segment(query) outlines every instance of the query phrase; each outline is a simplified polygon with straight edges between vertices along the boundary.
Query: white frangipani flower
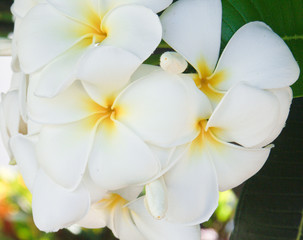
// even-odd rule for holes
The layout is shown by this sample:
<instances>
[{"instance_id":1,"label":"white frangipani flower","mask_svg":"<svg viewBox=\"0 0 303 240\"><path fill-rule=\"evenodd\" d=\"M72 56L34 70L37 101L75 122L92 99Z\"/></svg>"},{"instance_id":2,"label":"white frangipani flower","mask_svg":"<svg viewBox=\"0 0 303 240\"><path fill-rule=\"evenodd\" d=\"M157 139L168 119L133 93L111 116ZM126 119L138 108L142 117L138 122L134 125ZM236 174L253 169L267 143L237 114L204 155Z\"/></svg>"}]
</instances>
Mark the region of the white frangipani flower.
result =
<instances>
[{"instance_id":1,"label":"white frangipani flower","mask_svg":"<svg viewBox=\"0 0 303 240\"><path fill-rule=\"evenodd\" d=\"M108 1L102 0L48 0L44 3L39 4L32 8L22 20L15 37L18 51L18 55L20 62L21 70L27 74L34 73L42 68L40 79L36 91L37 96L52 97L70 85L76 78L76 73L80 60L84 54L92 48L95 49L106 46L113 46L120 47L131 52L137 56L143 61L153 52L161 40L162 30L158 16L152 10L156 11L161 11L171 3L171 0L158 0L154 1L134 0L129 0L125 1L119 0Z\"/></svg>"},{"instance_id":2,"label":"white frangipani flower","mask_svg":"<svg viewBox=\"0 0 303 240\"><path fill-rule=\"evenodd\" d=\"M220 48L222 13L221 0L179 0L168 8L161 16L161 20L163 27L163 39L180 54L196 69L197 73L193 77L198 88L205 93L212 102L213 106L217 105L228 90L240 81L244 81L253 86L263 89L269 89L284 88L289 86L297 80L299 76L299 67L288 47L280 37L271 30L268 26L261 22L254 22L246 24L237 31L231 39L224 50L219 60L218 60Z\"/></svg>"},{"instance_id":3,"label":"white frangipani flower","mask_svg":"<svg viewBox=\"0 0 303 240\"><path fill-rule=\"evenodd\" d=\"M169 221L196 224L207 220L216 208L218 197L218 191L225 191L238 185L256 173L264 164L269 154L271 146L264 147L276 138L284 126L292 99L292 92L289 87L280 89L265 90L254 87L245 82L240 82L231 88L224 96L211 114L202 116L197 113L195 128L198 136L188 145L185 153L177 163L163 176L162 185L157 181L147 184L145 202L150 213L156 218L166 216ZM179 74L178 63L176 67L166 66L169 70L174 69ZM197 87L197 94L205 95ZM171 59L166 59L166 62L177 63ZM174 57L166 54L167 58Z\"/></svg>"},{"instance_id":4,"label":"white frangipani flower","mask_svg":"<svg viewBox=\"0 0 303 240\"><path fill-rule=\"evenodd\" d=\"M196 136L196 131L191 128L195 121L196 109L193 104L192 89L195 85L191 78L185 78L193 84L186 84L183 78L168 73L160 69L131 82L130 77L141 64L141 60L134 55L124 50L112 47L103 47L89 52L83 59L78 75L82 82L77 81L62 93L51 99L37 97L34 93L35 86L39 80L39 74L31 75L28 97L29 118L43 125L37 145L37 155L40 166L55 182L68 189L75 189L79 184L87 168L93 181L102 188L109 190L114 190L133 185L142 184L161 174L163 164L147 143L160 148L167 148L186 143ZM74 171L69 171L72 165ZM188 105L193 105L189 110Z\"/></svg>"},{"instance_id":5,"label":"white frangipani flower","mask_svg":"<svg viewBox=\"0 0 303 240\"><path fill-rule=\"evenodd\" d=\"M222 9L220 0L179 0L167 9L161 17L164 30L163 34L164 40L188 61L199 72L192 75L198 89L208 96L214 109L212 114L205 118L197 116L196 129L199 133L195 140L190 143L187 151L179 162L164 175L168 207L166 215L170 221L190 223L197 223L205 221L210 217L217 204L218 190L222 191L235 187L253 175L262 167L268 156L271 146L263 147L270 143L278 136L285 124L292 98L292 91L288 86L294 83L299 77L299 67L287 46L279 36L263 23L255 22L247 24L237 31L228 44L219 60ZM146 200L149 210L153 209L148 204L160 204L151 200ZM179 70L174 73L179 74Z\"/></svg>"},{"instance_id":6,"label":"white frangipani flower","mask_svg":"<svg viewBox=\"0 0 303 240\"><path fill-rule=\"evenodd\" d=\"M151 217L144 206L143 197L133 202L130 202L119 195L110 193L97 203L92 206L87 216L79 222L80 225L89 228L98 228L108 226L112 231L116 237L122 240L166 240L170 239L179 240L187 239L196 240L200 240L201 237L199 225L190 226L186 226L170 223L165 220L156 220Z\"/></svg>"},{"instance_id":7,"label":"white frangipani flower","mask_svg":"<svg viewBox=\"0 0 303 240\"><path fill-rule=\"evenodd\" d=\"M95 185L86 174L77 188L72 191L65 188L54 182L44 171L40 166L36 156L36 145L39 139L39 134L29 135L19 135L12 136L10 143L10 146L26 185L33 195L32 205L34 222L39 229L46 232L58 231L59 229L68 227L80 220L86 215L90 207L91 203L103 198L106 193L103 189L95 186Z\"/></svg>"}]
</instances>

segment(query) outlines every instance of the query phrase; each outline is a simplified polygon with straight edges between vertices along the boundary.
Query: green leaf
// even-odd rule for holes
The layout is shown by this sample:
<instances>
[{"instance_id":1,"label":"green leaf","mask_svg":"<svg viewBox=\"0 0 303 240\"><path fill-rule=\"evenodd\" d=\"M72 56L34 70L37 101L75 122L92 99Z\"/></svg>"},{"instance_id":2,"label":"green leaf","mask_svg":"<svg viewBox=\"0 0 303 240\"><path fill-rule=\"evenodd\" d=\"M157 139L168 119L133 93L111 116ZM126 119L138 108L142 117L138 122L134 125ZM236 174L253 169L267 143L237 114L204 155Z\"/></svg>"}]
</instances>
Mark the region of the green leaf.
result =
<instances>
[{"instance_id":1,"label":"green leaf","mask_svg":"<svg viewBox=\"0 0 303 240\"><path fill-rule=\"evenodd\" d=\"M275 32L281 36L290 48L301 69L303 69L303 0L222 0L223 8L222 39L223 48L236 30L246 23L253 21L262 21L269 25L273 30ZM301 73L300 78L292 87L295 97L303 96L303 74Z\"/></svg>"},{"instance_id":2,"label":"green leaf","mask_svg":"<svg viewBox=\"0 0 303 240\"><path fill-rule=\"evenodd\" d=\"M303 98L298 98L293 101L291 112L285 128L275 143L275 148L272 149L270 156L265 165L258 174L245 183L239 202L235 218L235 228L230 240L303 240L303 211L303 135L302 123L303 121Z\"/></svg>"}]
</instances>

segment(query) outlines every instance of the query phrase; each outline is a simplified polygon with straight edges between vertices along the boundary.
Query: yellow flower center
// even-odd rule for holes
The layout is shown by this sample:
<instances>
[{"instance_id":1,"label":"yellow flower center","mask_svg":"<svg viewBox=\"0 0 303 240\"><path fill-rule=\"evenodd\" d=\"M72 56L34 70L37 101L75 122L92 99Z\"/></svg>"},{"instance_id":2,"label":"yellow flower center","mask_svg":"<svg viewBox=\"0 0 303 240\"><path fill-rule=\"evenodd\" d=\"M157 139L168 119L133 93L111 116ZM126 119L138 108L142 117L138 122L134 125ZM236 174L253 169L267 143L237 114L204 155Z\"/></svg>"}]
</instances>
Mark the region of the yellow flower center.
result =
<instances>
[{"instance_id":1,"label":"yellow flower center","mask_svg":"<svg viewBox=\"0 0 303 240\"><path fill-rule=\"evenodd\" d=\"M124 198L117 194L112 193L110 194L109 194L97 203L101 206L106 209L110 211L114 209L115 207L119 206L123 207L124 205L128 203Z\"/></svg>"},{"instance_id":2,"label":"yellow flower center","mask_svg":"<svg viewBox=\"0 0 303 240\"><path fill-rule=\"evenodd\" d=\"M218 84L224 80L225 76L225 72L219 72L215 74L212 74L212 73L205 61L201 61L198 65L198 69L200 73L200 75L195 73L194 78L193 78L197 87L214 102L219 102L222 98L224 94L221 92L215 89L215 88Z\"/></svg>"},{"instance_id":3,"label":"yellow flower center","mask_svg":"<svg viewBox=\"0 0 303 240\"><path fill-rule=\"evenodd\" d=\"M200 152L206 150L208 147L207 143L208 144L215 145L213 144L218 145L218 143L214 136L215 136L214 133L221 130L219 128L211 127L206 130L207 120L201 120L197 122L197 126L196 126L199 130L200 132L198 136L192 141L191 146L191 151L194 152Z\"/></svg>"}]
</instances>

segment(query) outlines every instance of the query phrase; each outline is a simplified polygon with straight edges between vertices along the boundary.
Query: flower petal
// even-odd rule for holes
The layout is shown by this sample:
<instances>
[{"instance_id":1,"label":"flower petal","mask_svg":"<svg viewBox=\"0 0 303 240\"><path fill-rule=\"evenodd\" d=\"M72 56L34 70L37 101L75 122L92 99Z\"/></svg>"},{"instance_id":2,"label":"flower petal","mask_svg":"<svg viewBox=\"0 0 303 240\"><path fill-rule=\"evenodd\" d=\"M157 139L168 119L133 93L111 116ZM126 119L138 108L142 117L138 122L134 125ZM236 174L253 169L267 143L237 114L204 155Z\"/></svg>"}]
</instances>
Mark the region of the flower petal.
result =
<instances>
[{"instance_id":1,"label":"flower petal","mask_svg":"<svg viewBox=\"0 0 303 240\"><path fill-rule=\"evenodd\" d=\"M35 95L42 97L46 97L49 98L53 97L64 90L72 84L76 79L76 72L79 65L79 61L82 56L88 49L92 42L88 39L79 42L72 47L61 55L56 58L45 67L41 72L39 83L35 91Z\"/></svg>"},{"instance_id":2,"label":"flower petal","mask_svg":"<svg viewBox=\"0 0 303 240\"><path fill-rule=\"evenodd\" d=\"M37 152L38 160L42 169L57 183L62 186L69 189L75 189L79 184L85 172L88 157L93 141L96 126L99 120L98 115L94 115L83 120L63 125L47 125L42 128L39 141L37 145ZM72 167L73 171L69 171Z\"/></svg>"},{"instance_id":3,"label":"flower petal","mask_svg":"<svg viewBox=\"0 0 303 240\"><path fill-rule=\"evenodd\" d=\"M90 195L91 202L92 204L97 202L101 200L107 193L107 190L101 188L97 185L95 183L91 178L88 171L86 171L83 177L82 182L86 189L89 191Z\"/></svg>"},{"instance_id":4,"label":"flower petal","mask_svg":"<svg viewBox=\"0 0 303 240\"><path fill-rule=\"evenodd\" d=\"M292 101L292 91L290 87L284 87L286 88L278 89L274 89L268 90L276 96L279 101L280 105L280 112L279 116L276 120L275 123L275 127L273 131L269 137L261 143L258 146L262 147L267 145L274 141L279 135L284 127L290 110L290 106Z\"/></svg>"},{"instance_id":5,"label":"flower petal","mask_svg":"<svg viewBox=\"0 0 303 240\"><path fill-rule=\"evenodd\" d=\"M143 197L127 206L131 209L131 214L134 221L139 231L144 235L144 239L151 240L155 239L160 240L166 240L170 239L179 240L189 239L193 240L197 240L201 239L200 233L200 229L199 225L191 226L187 226L175 224L169 222L164 219L162 220L155 220L147 211L144 205Z\"/></svg>"},{"instance_id":6,"label":"flower petal","mask_svg":"<svg viewBox=\"0 0 303 240\"><path fill-rule=\"evenodd\" d=\"M232 144L223 142L211 135L212 139L207 142L208 150L213 162L216 169L219 187L219 191L225 191L229 189L233 188L239 185L246 180L258 172L264 164L268 157L272 146L264 148L245 148Z\"/></svg>"},{"instance_id":7,"label":"flower petal","mask_svg":"<svg viewBox=\"0 0 303 240\"><path fill-rule=\"evenodd\" d=\"M114 9L105 16L102 22L101 28L103 32L106 32L107 36L101 43L101 45L108 45L120 47L136 55L143 61L149 57L156 48L161 41L162 31L161 24L158 16L149 9L142 6L136 5L124 5Z\"/></svg>"},{"instance_id":8,"label":"flower petal","mask_svg":"<svg viewBox=\"0 0 303 240\"><path fill-rule=\"evenodd\" d=\"M132 201L136 199L144 189L144 186L140 185L142 186L133 186L120 189L113 191L113 193L115 193L119 195L124 199L128 201Z\"/></svg>"},{"instance_id":9,"label":"flower petal","mask_svg":"<svg viewBox=\"0 0 303 240\"><path fill-rule=\"evenodd\" d=\"M36 152L35 145L37 141L37 138L33 137L28 137L20 134L11 138L10 142L10 146L12 150L14 156L25 183L28 189L33 193L35 179L38 172L38 164L36 156Z\"/></svg>"},{"instance_id":10,"label":"flower petal","mask_svg":"<svg viewBox=\"0 0 303 240\"><path fill-rule=\"evenodd\" d=\"M163 39L174 49L179 53L199 72L200 76L205 76L212 72L215 67L219 55L221 35L221 30L222 8L220 0L179 0L168 8L161 16L161 20L163 27Z\"/></svg>"},{"instance_id":11,"label":"flower petal","mask_svg":"<svg viewBox=\"0 0 303 240\"><path fill-rule=\"evenodd\" d=\"M77 222L77 226L78 225L85 228L93 229L102 228L106 226L106 217L103 211L99 211L101 210L95 208L93 204L84 218Z\"/></svg>"},{"instance_id":12,"label":"flower petal","mask_svg":"<svg viewBox=\"0 0 303 240\"><path fill-rule=\"evenodd\" d=\"M88 0L63 0L65 1L59 0L47 0L47 1L50 5L66 15L70 18L76 19L74 20L88 25L92 27L96 27L96 22L101 21L97 19L100 17L98 15L98 9L96 5L95 6L94 1Z\"/></svg>"},{"instance_id":13,"label":"flower petal","mask_svg":"<svg viewBox=\"0 0 303 240\"><path fill-rule=\"evenodd\" d=\"M86 89L93 99L105 107L112 104L118 92L122 90L128 82L131 76L142 62L138 57L122 49L110 46L101 46L90 50L82 59L79 65L80 67L77 76L78 79L82 80ZM90 84L86 84L87 81Z\"/></svg>"},{"instance_id":14,"label":"flower petal","mask_svg":"<svg viewBox=\"0 0 303 240\"><path fill-rule=\"evenodd\" d=\"M18 38L18 52L21 68L26 73L31 73L37 70L64 52L78 42L79 42L85 33L89 33L92 31L89 27L74 21L66 17L48 4L39 4L32 9L23 20L16 37Z\"/></svg>"},{"instance_id":15,"label":"flower petal","mask_svg":"<svg viewBox=\"0 0 303 240\"><path fill-rule=\"evenodd\" d=\"M241 83L232 88L223 98L217 107L207 123L206 130L210 128L213 133L220 139L227 142L235 142L246 147L253 147L264 141L272 132L275 127L275 123L279 116L279 101L274 95L268 91L255 88L243 83Z\"/></svg>"},{"instance_id":16,"label":"flower petal","mask_svg":"<svg viewBox=\"0 0 303 240\"><path fill-rule=\"evenodd\" d=\"M116 119L124 124L134 131L146 142L162 147L168 147L190 141L197 135L197 131L195 127L197 116L191 112L196 108L190 96L193 95L188 86L181 77L162 71L156 71L143 78L134 82L125 89L117 98L113 106L116 111Z\"/></svg>"},{"instance_id":17,"label":"flower petal","mask_svg":"<svg viewBox=\"0 0 303 240\"><path fill-rule=\"evenodd\" d=\"M34 221L37 227L42 231L48 232L57 231L62 228L68 227L84 217L88 210L90 203L89 194L85 188L81 185L74 191L70 191L65 189L59 185L55 184L41 169L38 173L35 183L34 188L32 204Z\"/></svg>"},{"instance_id":18,"label":"flower petal","mask_svg":"<svg viewBox=\"0 0 303 240\"><path fill-rule=\"evenodd\" d=\"M163 176L166 183L168 200L167 220L171 222L190 224L191 225L207 221L217 207L219 194L218 189L217 178L215 170L207 151L202 145L199 145L199 141L195 140L181 159Z\"/></svg>"},{"instance_id":19,"label":"flower petal","mask_svg":"<svg viewBox=\"0 0 303 240\"><path fill-rule=\"evenodd\" d=\"M115 207L113 211L113 216L112 227L110 224L109 226L112 230L115 236L121 240L127 240L131 239L138 240L143 240L147 239L145 237L137 227L134 222L128 207L124 206L120 204L120 205Z\"/></svg>"},{"instance_id":20,"label":"flower petal","mask_svg":"<svg viewBox=\"0 0 303 240\"><path fill-rule=\"evenodd\" d=\"M31 9L32 8L40 2L44 1L42 0L15 0L11 8L11 10L15 17L23 18Z\"/></svg>"},{"instance_id":21,"label":"flower petal","mask_svg":"<svg viewBox=\"0 0 303 240\"><path fill-rule=\"evenodd\" d=\"M133 4L142 5L153 10L156 13L163 11L166 8L174 1L170 0L152 0L154 1L146 0L115 0L117 1L112 1L115 6L125 4Z\"/></svg>"},{"instance_id":22,"label":"flower petal","mask_svg":"<svg viewBox=\"0 0 303 240\"><path fill-rule=\"evenodd\" d=\"M292 84L298 79L300 70L298 65L291 52L285 42L266 25L260 22L253 22L245 25L237 31L228 44L222 54L215 72L226 71L227 78L214 86L220 90L227 90L240 81L246 81L250 84L257 87L266 89L271 88L280 88L288 86Z\"/></svg>"},{"instance_id":23,"label":"flower petal","mask_svg":"<svg viewBox=\"0 0 303 240\"><path fill-rule=\"evenodd\" d=\"M78 81L77 81L63 92L53 98L47 98L37 97L34 92L38 83L39 85L40 76L39 74L31 75L28 93L28 105L29 117L34 120L40 123L48 123L52 124L65 123L76 121L84 118L94 114L99 111L101 107L97 103L93 101L83 88L82 84Z\"/></svg>"},{"instance_id":24,"label":"flower petal","mask_svg":"<svg viewBox=\"0 0 303 240\"><path fill-rule=\"evenodd\" d=\"M132 185L141 184L149 180L157 174L160 170L160 165L157 158L152 153L146 144L136 135L127 128L117 121L113 121L108 118L104 120L101 123L97 131L95 142L90 155L88 166L91 177L98 185L105 189L112 190L120 189L121 188Z\"/></svg>"}]
</instances>

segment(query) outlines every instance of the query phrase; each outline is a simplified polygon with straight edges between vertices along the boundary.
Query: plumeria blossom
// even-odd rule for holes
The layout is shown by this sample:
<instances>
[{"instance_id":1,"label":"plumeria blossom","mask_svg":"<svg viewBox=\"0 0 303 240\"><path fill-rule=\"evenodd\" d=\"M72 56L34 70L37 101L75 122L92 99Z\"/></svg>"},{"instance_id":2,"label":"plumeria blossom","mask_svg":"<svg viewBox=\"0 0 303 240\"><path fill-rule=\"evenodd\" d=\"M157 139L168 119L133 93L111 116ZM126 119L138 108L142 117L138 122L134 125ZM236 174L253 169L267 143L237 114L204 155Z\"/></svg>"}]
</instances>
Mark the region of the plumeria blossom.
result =
<instances>
[{"instance_id":1,"label":"plumeria blossom","mask_svg":"<svg viewBox=\"0 0 303 240\"><path fill-rule=\"evenodd\" d=\"M195 119L196 111L191 91L195 83L189 78L193 85L185 84L183 78L168 73L160 69L149 74L141 76L140 72L135 74L139 78L135 80L130 78L142 62L138 57L121 49L113 47L103 47L89 52L83 59L77 76L83 82L77 81L67 89L52 99L35 97L34 90L41 77L38 73L31 75L28 94L28 102L29 118L43 125L39 137L37 145L37 155L40 166L55 182L68 189L75 189L81 181L83 176L87 169L93 181L102 188L109 190L114 190L137 184L142 184L161 174L163 164L158 157L147 144L161 148L169 148L188 142L197 133L192 129ZM73 171L68 170L73 166ZM193 107L188 109L189 104Z\"/></svg>"},{"instance_id":2,"label":"plumeria blossom","mask_svg":"<svg viewBox=\"0 0 303 240\"><path fill-rule=\"evenodd\" d=\"M103 199L93 205L92 206L89 212L78 224L87 228L99 228L107 226L110 228L116 237L122 240L127 240L131 239L136 240L163 240L172 239L181 240L185 239L200 240L200 229L199 225L190 226L186 226L170 223L165 220L156 220L150 216L144 205L143 198L139 198L138 200L131 202L117 194L112 193L108 193ZM137 197L135 194L133 197Z\"/></svg>"},{"instance_id":3,"label":"plumeria blossom","mask_svg":"<svg viewBox=\"0 0 303 240\"><path fill-rule=\"evenodd\" d=\"M272 89L288 87L298 79L299 75L299 67L288 47L280 37L271 30L269 26L261 22L255 22L249 23L240 28L233 36L224 50L219 60L218 60L220 48L222 13L221 0L179 0L168 8L161 16L161 20L163 27L163 39L180 54L196 69L197 74L192 75L198 88L206 94L211 101L213 106L217 105L228 90L239 82L244 81L253 86L263 89Z\"/></svg>"},{"instance_id":4,"label":"plumeria blossom","mask_svg":"<svg viewBox=\"0 0 303 240\"><path fill-rule=\"evenodd\" d=\"M154 1L138 0L113 0L109 1L101 0L48 0L43 3L35 5L22 20L15 37L21 69L24 73L29 74L42 69L40 76L40 80L36 90L37 95L46 97L50 97L54 96L67 87L76 79L76 73L80 60L84 54L92 48L96 49L106 46L113 46L120 47L131 52L137 56L143 61L153 52L161 40L162 30L159 19L155 12L165 9L172 1L170 0L158 0Z\"/></svg>"},{"instance_id":5,"label":"plumeria blossom","mask_svg":"<svg viewBox=\"0 0 303 240\"><path fill-rule=\"evenodd\" d=\"M68 227L83 218L87 213L92 201L97 201L94 199L101 199L106 193L103 189L97 188L86 174L77 188L72 191L68 190L57 184L46 174L40 166L37 158L36 149L37 143L39 139L39 132L37 133L24 135L18 134L12 137L10 141L10 146L17 163L17 165L23 177L25 183L27 187L33 195L32 204L34 222L39 229L46 232L57 231L62 228Z\"/></svg>"},{"instance_id":6,"label":"plumeria blossom","mask_svg":"<svg viewBox=\"0 0 303 240\"><path fill-rule=\"evenodd\" d=\"M225 93L221 100L212 113L207 110L203 116L197 114L195 128L197 134L193 141L187 145L187 149L179 161L162 177L156 181L147 184L146 189L145 204L150 213L156 218L166 217L169 221L191 224L195 224L206 221L216 208L218 199L218 191L225 191L238 185L256 173L263 165L268 157L272 145L268 145L276 138L284 126L292 99L292 90L288 88L266 90L255 87L246 82L239 82ZM178 75L180 71L179 57L173 61L171 54L165 54L161 59L166 62L161 64L170 71L175 68ZM196 86L196 93L205 96ZM204 105L199 114L207 109ZM170 62L176 66L167 66ZM209 108L212 108L209 101Z\"/></svg>"}]
</instances>

